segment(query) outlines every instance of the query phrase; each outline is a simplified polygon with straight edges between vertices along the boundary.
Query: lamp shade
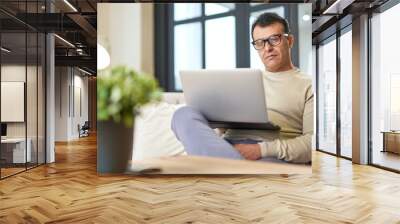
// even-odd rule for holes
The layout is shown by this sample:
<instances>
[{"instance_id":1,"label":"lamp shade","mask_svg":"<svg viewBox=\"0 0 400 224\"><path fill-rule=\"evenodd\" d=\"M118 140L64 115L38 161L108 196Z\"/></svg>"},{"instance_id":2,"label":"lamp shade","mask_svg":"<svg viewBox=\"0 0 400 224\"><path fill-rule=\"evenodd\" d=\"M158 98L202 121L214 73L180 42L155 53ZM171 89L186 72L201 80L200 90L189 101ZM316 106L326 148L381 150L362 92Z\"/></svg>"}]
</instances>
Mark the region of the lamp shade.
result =
<instances>
[{"instance_id":1,"label":"lamp shade","mask_svg":"<svg viewBox=\"0 0 400 224\"><path fill-rule=\"evenodd\" d=\"M97 69L100 70L101 70L109 66L110 62L110 56L106 49L101 45L98 42L97 44Z\"/></svg>"}]
</instances>

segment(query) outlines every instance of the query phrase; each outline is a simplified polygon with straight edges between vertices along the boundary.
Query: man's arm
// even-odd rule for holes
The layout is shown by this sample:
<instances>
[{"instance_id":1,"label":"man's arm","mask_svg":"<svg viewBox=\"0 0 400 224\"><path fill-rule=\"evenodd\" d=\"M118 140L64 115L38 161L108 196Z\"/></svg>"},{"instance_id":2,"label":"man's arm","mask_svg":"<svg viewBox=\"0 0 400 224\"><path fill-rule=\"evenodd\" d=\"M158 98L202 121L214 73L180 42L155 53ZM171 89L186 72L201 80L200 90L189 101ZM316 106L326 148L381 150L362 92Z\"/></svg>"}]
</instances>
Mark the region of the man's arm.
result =
<instances>
[{"instance_id":1,"label":"man's arm","mask_svg":"<svg viewBox=\"0 0 400 224\"><path fill-rule=\"evenodd\" d=\"M271 141L267 141L259 143L260 148L262 157L270 156L285 160L289 162L302 163L310 162L312 154L311 152L311 148L313 132L314 99L311 87L310 88L307 92L306 100L303 115L303 134L295 138L289 139L278 139Z\"/></svg>"},{"instance_id":2,"label":"man's arm","mask_svg":"<svg viewBox=\"0 0 400 224\"><path fill-rule=\"evenodd\" d=\"M250 160L257 160L261 158L261 149L259 145L257 144L235 144L234 146L235 148L245 159Z\"/></svg>"}]
</instances>

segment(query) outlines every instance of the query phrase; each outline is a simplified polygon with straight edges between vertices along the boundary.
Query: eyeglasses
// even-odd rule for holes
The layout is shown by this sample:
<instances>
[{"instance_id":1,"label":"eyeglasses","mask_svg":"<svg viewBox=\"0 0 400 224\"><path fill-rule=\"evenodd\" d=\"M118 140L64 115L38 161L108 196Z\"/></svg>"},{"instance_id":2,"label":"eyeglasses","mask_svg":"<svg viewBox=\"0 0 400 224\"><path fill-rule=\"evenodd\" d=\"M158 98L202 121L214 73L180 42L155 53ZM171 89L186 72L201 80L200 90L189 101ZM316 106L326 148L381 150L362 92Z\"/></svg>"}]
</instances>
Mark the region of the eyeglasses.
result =
<instances>
[{"instance_id":1,"label":"eyeglasses","mask_svg":"<svg viewBox=\"0 0 400 224\"><path fill-rule=\"evenodd\" d=\"M283 36L287 37L290 34L285 33L283 34L276 34L264 39L259 39L251 42L251 43L254 47L256 50L260 50L264 48L265 47L265 43L268 42L269 45L272 46L276 46L280 44Z\"/></svg>"}]
</instances>

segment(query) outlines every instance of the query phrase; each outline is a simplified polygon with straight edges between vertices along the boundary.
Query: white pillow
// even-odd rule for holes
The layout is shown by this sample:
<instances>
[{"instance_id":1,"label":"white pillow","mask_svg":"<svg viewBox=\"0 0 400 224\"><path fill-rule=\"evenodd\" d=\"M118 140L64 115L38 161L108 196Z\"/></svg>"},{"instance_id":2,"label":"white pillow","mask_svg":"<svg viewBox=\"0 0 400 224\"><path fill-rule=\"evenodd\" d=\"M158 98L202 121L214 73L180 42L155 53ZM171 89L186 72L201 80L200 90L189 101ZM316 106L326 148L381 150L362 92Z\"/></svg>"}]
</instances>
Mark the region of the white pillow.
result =
<instances>
[{"instance_id":1,"label":"white pillow","mask_svg":"<svg viewBox=\"0 0 400 224\"><path fill-rule=\"evenodd\" d=\"M133 160L137 160L165 156L185 155L186 153L182 144L177 139L171 129L171 122L173 114L179 107L184 106L183 104L177 105L171 104L164 102L157 103L146 106L141 109L140 115L135 118L133 152Z\"/></svg>"}]
</instances>

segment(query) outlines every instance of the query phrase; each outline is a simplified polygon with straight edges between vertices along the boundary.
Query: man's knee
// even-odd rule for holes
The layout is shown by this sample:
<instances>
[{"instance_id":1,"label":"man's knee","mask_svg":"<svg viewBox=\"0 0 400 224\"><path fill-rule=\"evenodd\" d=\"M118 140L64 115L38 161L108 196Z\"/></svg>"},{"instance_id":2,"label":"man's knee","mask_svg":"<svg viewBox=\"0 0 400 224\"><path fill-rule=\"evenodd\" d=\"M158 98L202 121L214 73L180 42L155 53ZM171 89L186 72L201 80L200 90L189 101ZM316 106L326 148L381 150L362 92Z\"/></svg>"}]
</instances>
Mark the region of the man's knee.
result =
<instances>
[{"instance_id":1,"label":"man's knee","mask_svg":"<svg viewBox=\"0 0 400 224\"><path fill-rule=\"evenodd\" d=\"M185 106L178 109L174 112L172 120L178 122L182 122L189 121L195 119L202 119L203 117L200 112L192 107L186 106Z\"/></svg>"},{"instance_id":2,"label":"man's knee","mask_svg":"<svg viewBox=\"0 0 400 224\"><path fill-rule=\"evenodd\" d=\"M205 120L203 116L200 112L192 107L186 106L185 106L176 110L173 115L171 125L172 125L172 129L174 132L177 126L188 125L194 120Z\"/></svg>"}]
</instances>

